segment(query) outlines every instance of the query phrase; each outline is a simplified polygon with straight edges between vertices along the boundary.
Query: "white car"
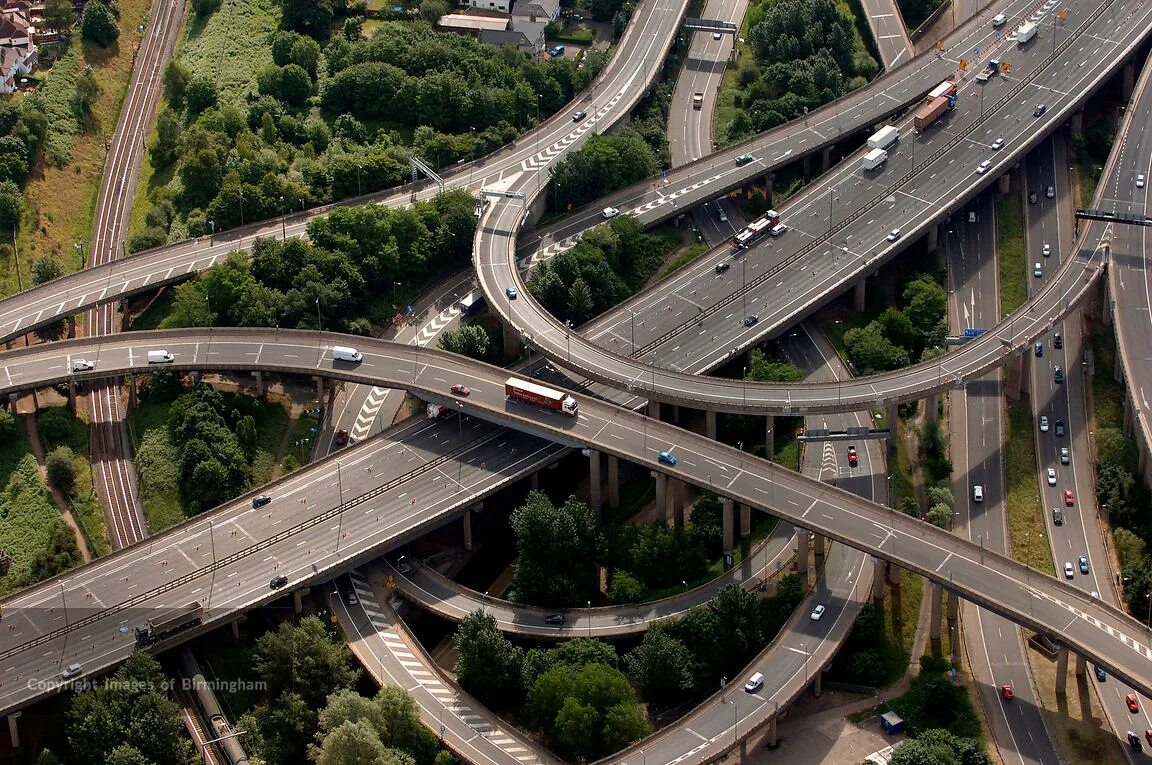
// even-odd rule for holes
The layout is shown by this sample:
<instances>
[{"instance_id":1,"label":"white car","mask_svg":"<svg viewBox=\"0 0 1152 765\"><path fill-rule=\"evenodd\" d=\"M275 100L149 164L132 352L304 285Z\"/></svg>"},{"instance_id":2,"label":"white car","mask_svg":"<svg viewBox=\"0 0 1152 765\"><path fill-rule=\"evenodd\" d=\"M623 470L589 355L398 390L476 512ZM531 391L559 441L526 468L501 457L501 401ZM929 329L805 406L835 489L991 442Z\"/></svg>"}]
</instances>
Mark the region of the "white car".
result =
<instances>
[{"instance_id":1,"label":"white car","mask_svg":"<svg viewBox=\"0 0 1152 765\"><path fill-rule=\"evenodd\" d=\"M1075 575L1073 566L1071 562L1064 562L1064 573L1065 577L1069 579L1073 579Z\"/></svg>"},{"instance_id":2,"label":"white car","mask_svg":"<svg viewBox=\"0 0 1152 765\"><path fill-rule=\"evenodd\" d=\"M1138 174L1136 178L1136 188L1144 188L1145 184L1145 174Z\"/></svg>"},{"instance_id":3,"label":"white car","mask_svg":"<svg viewBox=\"0 0 1152 765\"><path fill-rule=\"evenodd\" d=\"M1051 486L1055 486L1057 478L1056 474L1056 470L1053 468L1047 468L1047 483Z\"/></svg>"},{"instance_id":4,"label":"white car","mask_svg":"<svg viewBox=\"0 0 1152 765\"><path fill-rule=\"evenodd\" d=\"M1051 253L1051 247L1049 243L1044 243L1042 247L1042 255L1045 257L1049 257Z\"/></svg>"},{"instance_id":5,"label":"white car","mask_svg":"<svg viewBox=\"0 0 1152 765\"><path fill-rule=\"evenodd\" d=\"M983 501L984 497L983 486L978 484L977 485L973 485L972 489L973 501L978 503Z\"/></svg>"},{"instance_id":6,"label":"white car","mask_svg":"<svg viewBox=\"0 0 1152 765\"><path fill-rule=\"evenodd\" d=\"M619 209L612 207L607 207L602 210L602 215L604 219L611 219L615 217L620 213Z\"/></svg>"},{"instance_id":7,"label":"white car","mask_svg":"<svg viewBox=\"0 0 1152 765\"><path fill-rule=\"evenodd\" d=\"M1039 428L1040 432L1049 432L1049 421L1046 415L1041 415L1039 421Z\"/></svg>"},{"instance_id":8,"label":"white car","mask_svg":"<svg viewBox=\"0 0 1152 765\"><path fill-rule=\"evenodd\" d=\"M992 142L991 147L992 150L999 150L1004 144L1004 140L1002 137L998 137Z\"/></svg>"},{"instance_id":9,"label":"white car","mask_svg":"<svg viewBox=\"0 0 1152 765\"><path fill-rule=\"evenodd\" d=\"M989 169L991 164L990 160L984 160L976 169L976 173L981 175L985 173Z\"/></svg>"},{"instance_id":10,"label":"white car","mask_svg":"<svg viewBox=\"0 0 1152 765\"><path fill-rule=\"evenodd\" d=\"M74 359L72 362L72 372L76 373L81 372L90 371L94 369L94 363L83 359Z\"/></svg>"},{"instance_id":11,"label":"white car","mask_svg":"<svg viewBox=\"0 0 1152 765\"><path fill-rule=\"evenodd\" d=\"M894 229L888 233L887 237L887 241L891 242L895 242L901 237L902 233L900 229Z\"/></svg>"},{"instance_id":12,"label":"white car","mask_svg":"<svg viewBox=\"0 0 1152 765\"><path fill-rule=\"evenodd\" d=\"M1007 22L1007 16L1003 13L999 13L992 18L991 23L994 28L1002 26Z\"/></svg>"},{"instance_id":13,"label":"white car","mask_svg":"<svg viewBox=\"0 0 1152 765\"><path fill-rule=\"evenodd\" d=\"M812 621L819 621L822 617L826 610L825 606L821 604L816 606L809 616Z\"/></svg>"},{"instance_id":14,"label":"white car","mask_svg":"<svg viewBox=\"0 0 1152 765\"><path fill-rule=\"evenodd\" d=\"M1034 264L1034 269L1033 273L1035 278L1042 278L1043 274L1042 265L1039 261Z\"/></svg>"}]
</instances>

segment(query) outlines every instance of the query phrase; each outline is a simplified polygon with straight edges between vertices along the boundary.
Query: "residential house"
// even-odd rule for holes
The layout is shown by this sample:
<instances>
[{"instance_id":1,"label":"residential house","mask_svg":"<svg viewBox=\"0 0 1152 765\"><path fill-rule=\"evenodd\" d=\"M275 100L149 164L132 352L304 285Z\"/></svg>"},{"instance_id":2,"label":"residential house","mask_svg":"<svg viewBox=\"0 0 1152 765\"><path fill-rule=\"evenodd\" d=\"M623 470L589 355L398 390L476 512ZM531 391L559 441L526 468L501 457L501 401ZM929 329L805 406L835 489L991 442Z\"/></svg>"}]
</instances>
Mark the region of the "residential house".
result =
<instances>
[{"instance_id":1,"label":"residential house","mask_svg":"<svg viewBox=\"0 0 1152 765\"><path fill-rule=\"evenodd\" d=\"M546 26L559 16L559 0L518 0L514 4L511 11L512 21L511 27L513 31L521 32L532 44L535 52L544 52L546 45L544 31Z\"/></svg>"},{"instance_id":2,"label":"residential house","mask_svg":"<svg viewBox=\"0 0 1152 765\"><path fill-rule=\"evenodd\" d=\"M19 77L31 73L37 62L37 48L31 37L35 31L29 19L29 5L25 2L7 2L0 10L0 93L9 94L16 90Z\"/></svg>"}]
</instances>

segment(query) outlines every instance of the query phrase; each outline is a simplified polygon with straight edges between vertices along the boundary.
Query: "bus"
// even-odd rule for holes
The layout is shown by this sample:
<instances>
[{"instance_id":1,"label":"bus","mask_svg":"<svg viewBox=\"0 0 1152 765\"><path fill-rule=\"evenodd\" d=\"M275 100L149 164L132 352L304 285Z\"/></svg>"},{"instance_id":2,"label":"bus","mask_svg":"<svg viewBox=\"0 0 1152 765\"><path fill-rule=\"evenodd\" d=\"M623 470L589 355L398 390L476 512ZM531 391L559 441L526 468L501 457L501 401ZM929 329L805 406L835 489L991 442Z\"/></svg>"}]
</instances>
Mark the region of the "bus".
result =
<instances>
[{"instance_id":1,"label":"bus","mask_svg":"<svg viewBox=\"0 0 1152 765\"><path fill-rule=\"evenodd\" d=\"M769 210L766 214L750 223L732 237L732 245L734 249L740 250L747 249L764 236L780 223L781 217L779 213L774 210Z\"/></svg>"}]
</instances>

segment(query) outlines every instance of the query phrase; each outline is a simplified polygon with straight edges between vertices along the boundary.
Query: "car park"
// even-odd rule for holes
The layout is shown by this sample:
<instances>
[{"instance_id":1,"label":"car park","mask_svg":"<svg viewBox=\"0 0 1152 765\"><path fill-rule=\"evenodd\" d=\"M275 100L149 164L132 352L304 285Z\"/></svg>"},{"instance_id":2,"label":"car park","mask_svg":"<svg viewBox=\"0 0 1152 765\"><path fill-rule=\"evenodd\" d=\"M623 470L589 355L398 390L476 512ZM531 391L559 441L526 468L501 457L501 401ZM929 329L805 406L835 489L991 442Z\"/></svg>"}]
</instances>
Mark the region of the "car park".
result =
<instances>
[{"instance_id":1,"label":"car park","mask_svg":"<svg viewBox=\"0 0 1152 765\"><path fill-rule=\"evenodd\" d=\"M1030 192L1029 197L1029 204L1038 204L1038 192Z\"/></svg>"},{"instance_id":2,"label":"car park","mask_svg":"<svg viewBox=\"0 0 1152 765\"><path fill-rule=\"evenodd\" d=\"M676 465L678 459L671 452L663 451L658 454L658 460L660 463L672 466Z\"/></svg>"},{"instance_id":3,"label":"car park","mask_svg":"<svg viewBox=\"0 0 1152 765\"><path fill-rule=\"evenodd\" d=\"M1078 565L1081 573L1085 575L1089 574L1090 569L1088 560L1086 556L1079 556L1078 561Z\"/></svg>"},{"instance_id":4,"label":"car park","mask_svg":"<svg viewBox=\"0 0 1152 765\"><path fill-rule=\"evenodd\" d=\"M1048 419L1046 415L1041 415L1039 419L1039 428L1040 432L1048 432L1049 428L1049 423Z\"/></svg>"},{"instance_id":5,"label":"car park","mask_svg":"<svg viewBox=\"0 0 1152 765\"><path fill-rule=\"evenodd\" d=\"M1037 278L1042 278L1043 274L1042 264L1039 261L1034 264L1033 276Z\"/></svg>"},{"instance_id":6,"label":"car park","mask_svg":"<svg viewBox=\"0 0 1152 765\"><path fill-rule=\"evenodd\" d=\"M1064 516L1063 511L1059 508L1052 508L1052 516L1053 524L1058 526L1063 525L1064 521Z\"/></svg>"},{"instance_id":7,"label":"car park","mask_svg":"<svg viewBox=\"0 0 1152 765\"><path fill-rule=\"evenodd\" d=\"M1136 184L1135 184L1137 188L1144 188L1145 184L1145 178L1144 174L1138 174L1136 178Z\"/></svg>"},{"instance_id":8,"label":"car park","mask_svg":"<svg viewBox=\"0 0 1152 765\"><path fill-rule=\"evenodd\" d=\"M1002 137L998 137L992 142L991 147L992 150L998 150L1003 147L1004 143L1004 139Z\"/></svg>"},{"instance_id":9,"label":"car park","mask_svg":"<svg viewBox=\"0 0 1152 765\"><path fill-rule=\"evenodd\" d=\"M892 229L888 234L886 238L890 242L895 242L901 237L902 233L900 229Z\"/></svg>"},{"instance_id":10,"label":"car park","mask_svg":"<svg viewBox=\"0 0 1152 765\"><path fill-rule=\"evenodd\" d=\"M1039 117L1043 115L1046 111L1046 105L1042 104L1038 104L1034 109L1033 114L1034 117Z\"/></svg>"},{"instance_id":11,"label":"car park","mask_svg":"<svg viewBox=\"0 0 1152 765\"><path fill-rule=\"evenodd\" d=\"M1046 474L1047 476L1047 482L1049 486L1055 486L1057 481L1056 469L1052 468L1047 468Z\"/></svg>"},{"instance_id":12,"label":"car park","mask_svg":"<svg viewBox=\"0 0 1152 765\"><path fill-rule=\"evenodd\" d=\"M91 371L94 367L94 363L83 359L74 359L72 362L72 372L76 373L79 372Z\"/></svg>"},{"instance_id":13,"label":"car park","mask_svg":"<svg viewBox=\"0 0 1152 765\"><path fill-rule=\"evenodd\" d=\"M1039 341L1035 343L1034 349L1036 357L1043 357L1043 343Z\"/></svg>"},{"instance_id":14,"label":"car park","mask_svg":"<svg viewBox=\"0 0 1152 765\"><path fill-rule=\"evenodd\" d=\"M288 583L288 576L281 574L272 578L269 583L270 589L275 590L280 589Z\"/></svg>"},{"instance_id":15,"label":"car park","mask_svg":"<svg viewBox=\"0 0 1152 765\"><path fill-rule=\"evenodd\" d=\"M731 265L728 261L723 261L716 264L715 269L715 273L720 274L725 272L730 269Z\"/></svg>"},{"instance_id":16,"label":"car park","mask_svg":"<svg viewBox=\"0 0 1152 765\"><path fill-rule=\"evenodd\" d=\"M985 160L978 165L976 169L976 174L985 174L990 167L991 161L989 160Z\"/></svg>"},{"instance_id":17,"label":"car park","mask_svg":"<svg viewBox=\"0 0 1152 765\"><path fill-rule=\"evenodd\" d=\"M334 439L336 446L343 446L347 444L349 440L349 432L345 429L341 429L336 432Z\"/></svg>"},{"instance_id":18,"label":"car park","mask_svg":"<svg viewBox=\"0 0 1152 765\"><path fill-rule=\"evenodd\" d=\"M1057 349L1061 349L1063 346L1062 334L1056 331L1053 335L1053 341L1052 339L1053 348Z\"/></svg>"},{"instance_id":19,"label":"car park","mask_svg":"<svg viewBox=\"0 0 1152 765\"><path fill-rule=\"evenodd\" d=\"M1074 570L1073 566L1071 562L1064 562L1064 574L1067 579L1074 579Z\"/></svg>"},{"instance_id":20,"label":"car park","mask_svg":"<svg viewBox=\"0 0 1152 765\"><path fill-rule=\"evenodd\" d=\"M505 289L505 293L508 299L513 300L518 299L518 291L513 287L508 287Z\"/></svg>"},{"instance_id":21,"label":"car park","mask_svg":"<svg viewBox=\"0 0 1152 765\"><path fill-rule=\"evenodd\" d=\"M1133 713L1139 713L1139 706L1137 697L1135 693L1128 693L1125 698L1125 702L1129 711Z\"/></svg>"},{"instance_id":22,"label":"car park","mask_svg":"<svg viewBox=\"0 0 1152 765\"><path fill-rule=\"evenodd\" d=\"M978 503L983 501L984 497L983 487L979 484L975 484L972 489L973 501Z\"/></svg>"},{"instance_id":23,"label":"car park","mask_svg":"<svg viewBox=\"0 0 1152 765\"><path fill-rule=\"evenodd\" d=\"M251 505L254 509L262 507L270 503L272 499L268 494L260 494L252 499Z\"/></svg>"},{"instance_id":24,"label":"car park","mask_svg":"<svg viewBox=\"0 0 1152 765\"><path fill-rule=\"evenodd\" d=\"M854 467L858 465L858 455L855 446L851 445L847 447L847 455L848 461L850 466Z\"/></svg>"},{"instance_id":25,"label":"car park","mask_svg":"<svg viewBox=\"0 0 1152 765\"><path fill-rule=\"evenodd\" d=\"M991 23L994 28L1002 26L1007 22L1007 16L1003 13L999 13L992 18Z\"/></svg>"},{"instance_id":26,"label":"car park","mask_svg":"<svg viewBox=\"0 0 1152 765\"><path fill-rule=\"evenodd\" d=\"M745 327L750 327L756 324L759 319L758 314L751 314L746 317L743 322Z\"/></svg>"},{"instance_id":27,"label":"car park","mask_svg":"<svg viewBox=\"0 0 1152 765\"><path fill-rule=\"evenodd\" d=\"M573 122L578 123L587 117L587 111L578 111L573 114L572 118Z\"/></svg>"},{"instance_id":28,"label":"car park","mask_svg":"<svg viewBox=\"0 0 1152 765\"><path fill-rule=\"evenodd\" d=\"M611 219L617 216L620 212L618 208L612 207L607 207L602 210L602 217L605 219Z\"/></svg>"},{"instance_id":29,"label":"car park","mask_svg":"<svg viewBox=\"0 0 1152 765\"><path fill-rule=\"evenodd\" d=\"M1075 503L1073 491L1070 489L1066 489L1064 493L1064 501L1066 506L1074 506Z\"/></svg>"},{"instance_id":30,"label":"car park","mask_svg":"<svg viewBox=\"0 0 1152 765\"><path fill-rule=\"evenodd\" d=\"M1046 189L1045 193L1047 198L1051 199L1055 197L1055 190L1053 186L1049 185Z\"/></svg>"},{"instance_id":31,"label":"car park","mask_svg":"<svg viewBox=\"0 0 1152 765\"><path fill-rule=\"evenodd\" d=\"M471 391L469 387L462 384L455 384L451 386L450 390L452 394L465 397L469 395Z\"/></svg>"},{"instance_id":32,"label":"car park","mask_svg":"<svg viewBox=\"0 0 1152 765\"><path fill-rule=\"evenodd\" d=\"M810 614L810 619L813 621L819 621L824 614L826 609L824 605L818 604Z\"/></svg>"},{"instance_id":33,"label":"car park","mask_svg":"<svg viewBox=\"0 0 1152 765\"><path fill-rule=\"evenodd\" d=\"M1070 450L1066 447L1062 447L1060 450L1060 463L1066 465L1070 464Z\"/></svg>"},{"instance_id":34,"label":"car park","mask_svg":"<svg viewBox=\"0 0 1152 765\"><path fill-rule=\"evenodd\" d=\"M1065 433L1065 425L1063 420L1057 419L1055 422L1054 427L1055 435L1058 437L1064 437Z\"/></svg>"},{"instance_id":35,"label":"car park","mask_svg":"<svg viewBox=\"0 0 1152 765\"><path fill-rule=\"evenodd\" d=\"M559 626L565 624L565 616L561 614L550 614L543 619L545 623L552 626Z\"/></svg>"},{"instance_id":36,"label":"car park","mask_svg":"<svg viewBox=\"0 0 1152 765\"><path fill-rule=\"evenodd\" d=\"M1051 254L1051 249L1050 244L1044 243L1042 247L1042 255L1045 257L1049 257Z\"/></svg>"}]
</instances>

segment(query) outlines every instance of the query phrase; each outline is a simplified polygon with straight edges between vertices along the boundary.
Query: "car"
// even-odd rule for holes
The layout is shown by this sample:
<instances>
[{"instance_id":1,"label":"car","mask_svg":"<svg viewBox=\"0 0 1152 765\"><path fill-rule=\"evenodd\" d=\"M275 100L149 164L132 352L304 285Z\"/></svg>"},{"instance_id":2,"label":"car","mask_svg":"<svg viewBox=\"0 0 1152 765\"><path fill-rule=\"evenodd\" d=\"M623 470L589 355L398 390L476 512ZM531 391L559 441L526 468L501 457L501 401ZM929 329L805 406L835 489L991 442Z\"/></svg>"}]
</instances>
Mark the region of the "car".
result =
<instances>
[{"instance_id":1,"label":"car","mask_svg":"<svg viewBox=\"0 0 1152 765\"><path fill-rule=\"evenodd\" d=\"M715 269L715 274L721 274L727 271L731 268L731 263L725 261L716 264Z\"/></svg>"},{"instance_id":2,"label":"car","mask_svg":"<svg viewBox=\"0 0 1152 765\"><path fill-rule=\"evenodd\" d=\"M1071 562L1064 562L1064 574L1066 578L1070 579L1074 578L1074 569Z\"/></svg>"},{"instance_id":3,"label":"car","mask_svg":"<svg viewBox=\"0 0 1152 765\"><path fill-rule=\"evenodd\" d=\"M748 693L754 693L762 688L764 683L764 677L762 673L758 672L751 676L744 686L744 690Z\"/></svg>"},{"instance_id":4,"label":"car","mask_svg":"<svg viewBox=\"0 0 1152 765\"><path fill-rule=\"evenodd\" d=\"M1125 698L1125 702L1129 711L1133 713L1139 713L1139 706L1137 697L1135 693L1128 693Z\"/></svg>"},{"instance_id":5,"label":"car","mask_svg":"<svg viewBox=\"0 0 1152 765\"><path fill-rule=\"evenodd\" d=\"M1130 746L1133 750L1142 751L1142 746L1139 738L1134 731L1127 731L1127 740Z\"/></svg>"},{"instance_id":6,"label":"car","mask_svg":"<svg viewBox=\"0 0 1152 765\"><path fill-rule=\"evenodd\" d=\"M1042 265L1039 261L1034 264L1034 269L1033 273L1035 278L1042 278L1043 274Z\"/></svg>"},{"instance_id":7,"label":"car","mask_svg":"<svg viewBox=\"0 0 1152 765\"><path fill-rule=\"evenodd\" d=\"M1106 672L1103 668L1098 665L1094 665L1094 671L1096 678L1099 682L1104 682L1107 677Z\"/></svg>"},{"instance_id":8,"label":"car","mask_svg":"<svg viewBox=\"0 0 1152 765\"><path fill-rule=\"evenodd\" d=\"M260 494L252 499L251 505L254 509L262 507L269 504L272 500L271 496L264 494Z\"/></svg>"},{"instance_id":9,"label":"car","mask_svg":"<svg viewBox=\"0 0 1152 765\"><path fill-rule=\"evenodd\" d=\"M977 223L977 213L974 211L969 211L967 219L969 223Z\"/></svg>"},{"instance_id":10,"label":"car","mask_svg":"<svg viewBox=\"0 0 1152 765\"><path fill-rule=\"evenodd\" d=\"M891 242L895 242L901 237L902 233L900 229L893 229L888 233L887 237L887 241Z\"/></svg>"},{"instance_id":11,"label":"car","mask_svg":"<svg viewBox=\"0 0 1152 765\"><path fill-rule=\"evenodd\" d=\"M285 586L288 582L288 576L281 574L272 578L269 583L270 589L277 590Z\"/></svg>"},{"instance_id":12,"label":"car","mask_svg":"<svg viewBox=\"0 0 1152 765\"><path fill-rule=\"evenodd\" d=\"M1099 592L1094 590L1090 592L1090 594L1092 598L1097 599L1099 599Z\"/></svg>"},{"instance_id":13,"label":"car","mask_svg":"<svg viewBox=\"0 0 1152 765\"><path fill-rule=\"evenodd\" d=\"M717 41L722 39L722 34L719 32L714 32L712 36L712 39Z\"/></svg>"},{"instance_id":14,"label":"car","mask_svg":"<svg viewBox=\"0 0 1152 765\"><path fill-rule=\"evenodd\" d=\"M587 116L587 111L576 111L572 116L573 122L578 123L585 119Z\"/></svg>"},{"instance_id":15,"label":"car","mask_svg":"<svg viewBox=\"0 0 1152 765\"><path fill-rule=\"evenodd\" d=\"M1136 177L1136 188L1145 188L1145 178L1144 174L1138 174Z\"/></svg>"},{"instance_id":16,"label":"car","mask_svg":"<svg viewBox=\"0 0 1152 765\"><path fill-rule=\"evenodd\" d=\"M71 663L60 673L63 680L71 680L78 676L82 673L82 666L78 663Z\"/></svg>"},{"instance_id":17,"label":"car","mask_svg":"<svg viewBox=\"0 0 1152 765\"><path fill-rule=\"evenodd\" d=\"M1078 561L1078 565L1081 573L1085 575L1089 574L1089 562L1086 556L1079 556Z\"/></svg>"},{"instance_id":18,"label":"car","mask_svg":"<svg viewBox=\"0 0 1152 765\"><path fill-rule=\"evenodd\" d=\"M1063 511L1059 508L1052 508L1052 516L1053 524L1058 526L1063 525L1064 521L1064 516Z\"/></svg>"},{"instance_id":19,"label":"car","mask_svg":"<svg viewBox=\"0 0 1152 765\"><path fill-rule=\"evenodd\" d=\"M450 387L450 392L455 395L462 396L466 396L470 395L471 390L469 387L462 384L455 384Z\"/></svg>"},{"instance_id":20,"label":"car","mask_svg":"<svg viewBox=\"0 0 1152 765\"><path fill-rule=\"evenodd\" d=\"M754 161L754 156L750 153L746 153L739 156L735 159L735 164L738 166L742 166L751 162Z\"/></svg>"},{"instance_id":21,"label":"car","mask_svg":"<svg viewBox=\"0 0 1152 765\"><path fill-rule=\"evenodd\" d=\"M759 319L758 314L750 314L744 319L743 323L745 327L750 327L756 324Z\"/></svg>"},{"instance_id":22,"label":"car","mask_svg":"<svg viewBox=\"0 0 1152 765\"><path fill-rule=\"evenodd\" d=\"M1064 371L1060 365L1055 365L1053 369L1053 378L1055 383L1064 383Z\"/></svg>"},{"instance_id":23,"label":"car","mask_svg":"<svg viewBox=\"0 0 1152 765\"><path fill-rule=\"evenodd\" d=\"M1145 729L1145 738L1148 742L1151 747L1152 745L1152 729Z\"/></svg>"},{"instance_id":24,"label":"car","mask_svg":"<svg viewBox=\"0 0 1152 765\"><path fill-rule=\"evenodd\" d=\"M672 466L676 465L678 459L671 452L663 451L658 454L658 460L660 463Z\"/></svg>"},{"instance_id":25,"label":"car","mask_svg":"<svg viewBox=\"0 0 1152 765\"><path fill-rule=\"evenodd\" d=\"M1051 199L1055 197L1055 191L1054 186L1049 185L1046 189L1045 194L1047 198Z\"/></svg>"},{"instance_id":26,"label":"car","mask_svg":"<svg viewBox=\"0 0 1152 765\"><path fill-rule=\"evenodd\" d=\"M559 626L565 624L565 616L561 614L550 614L543 619L545 623L552 626Z\"/></svg>"},{"instance_id":27,"label":"car","mask_svg":"<svg viewBox=\"0 0 1152 765\"><path fill-rule=\"evenodd\" d=\"M1007 22L1007 16L1003 13L999 13L994 16L991 21L991 24L994 28L1002 26Z\"/></svg>"},{"instance_id":28,"label":"car","mask_svg":"<svg viewBox=\"0 0 1152 765\"><path fill-rule=\"evenodd\" d=\"M1042 255L1045 257L1049 257L1051 253L1051 249L1050 244L1044 243L1042 247Z\"/></svg>"},{"instance_id":29,"label":"car","mask_svg":"<svg viewBox=\"0 0 1152 765\"><path fill-rule=\"evenodd\" d=\"M990 160L985 160L978 165L976 169L976 174L984 174L990 168L991 162Z\"/></svg>"},{"instance_id":30,"label":"car","mask_svg":"<svg viewBox=\"0 0 1152 765\"><path fill-rule=\"evenodd\" d=\"M1053 335L1052 344L1055 349L1061 349L1063 346L1062 334L1056 331Z\"/></svg>"},{"instance_id":31,"label":"car","mask_svg":"<svg viewBox=\"0 0 1152 765\"><path fill-rule=\"evenodd\" d=\"M1070 464L1070 450L1066 447L1061 447L1060 452L1060 463L1066 465Z\"/></svg>"},{"instance_id":32,"label":"car","mask_svg":"<svg viewBox=\"0 0 1152 765\"><path fill-rule=\"evenodd\" d=\"M354 589L352 589L347 592L346 601L348 605L353 606L358 604L358 597Z\"/></svg>"},{"instance_id":33,"label":"car","mask_svg":"<svg viewBox=\"0 0 1152 765\"><path fill-rule=\"evenodd\" d=\"M851 445L847 447L847 455L848 461L850 466L854 467L858 465L858 456L856 448Z\"/></svg>"},{"instance_id":34,"label":"car","mask_svg":"<svg viewBox=\"0 0 1152 765\"><path fill-rule=\"evenodd\" d=\"M972 491L973 501L978 503L983 501L984 498L984 494L982 485L977 484L972 486Z\"/></svg>"},{"instance_id":35,"label":"car","mask_svg":"<svg viewBox=\"0 0 1152 765\"><path fill-rule=\"evenodd\" d=\"M810 615L810 619L813 621L819 621L824 614L826 609L824 605L818 603Z\"/></svg>"},{"instance_id":36,"label":"car","mask_svg":"<svg viewBox=\"0 0 1152 765\"><path fill-rule=\"evenodd\" d=\"M508 299L513 300L518 299L518 292L516 288L512 287L508 287L505 289L505 293Z\"/></svg>"},{"instance_id":37,"label":"car","mask_svg":"<svg viewBox=\"0 0 1152 765\"><path fill-rule=\"evenodd\" d=\"M998 150L1002 148L1004 144L1004 140L1002 137L998 137L992 142L990 146L992 150Z\"/></svg>"},{"instance_id":38,"label":"car","mask_svg":"<svg viewBox=\"0 0 1152 765\"><path fill-rule=\"evenodd\" d=\"M1039 341L1035 343L1034 349L1036 357L1042 357L1044 351L1043 347L1043 343Z\"/></svg>"},{"instance_id":39,"label":"car","mask_svg":"<svg viewBox=\"0 0 1152 765\"><path fill-rule=\"evenodd\" d=\"M1049 428L1049 423L1048 419L1046 415L1041 415L1039 419L1039 428L1040 432L1048 432Z\"/></svg>"},{"instance_id":40,"label":"car","mask_svg":"<svg viewBox=\"0 0 1152 765\"><path fill-rule=\"evenodd\" d=\"M1030 192L1029 197L1029 204L1038 204L1038 192Z\"/></svg>"},{"instance_id":41,"label":"car","mask_svg":"<svg viewBox=\"0 0 1152 765\"><path fill-rule=\"evenodd\" d=\"M1056 470L1053 468L1047 468L1046 475L1047 473L1047 483L1051 486L1055 486L1057 481Z\"/></svg>"},{"instance_id":42,"label":"car","mask_svg":"<svg viewBox=\"0 0 1152 765\"><path fill-rule=\"evenodd\" d=\"M1034 117L1039 117L1043 115L1046 111L1046 105L1042 104L1038 104L1034 109L1033 114Z\"/></svg>"},{"instance_id":43,"label":"car","mask_svg":"<svg viewBox=\"0 0 1152 765\"><path fill-rule=\"evenodd\" d=\"M602 210L602 217L605 219L611 219L619 215L619 209L614 207L607 207Z\"/></svg>"},{"instance_id":44,"label":"car","mask_svg":"<svg viewBox=\"0 0 1152 765\"><path fill-rule=\"evenodd\" d=\"M1055 435L1058 437L1063 437L1065 434L1065 425L1063 420L1057 419L1054 425Z\"/></svg>"},{"instance_id":45,"label":"car","mask_svg":"<svg viewBox=\"0 0 1152 765\"><path fill-rule=\"evenodd\" d=\"M72 372L75 373L94 370L94 363L83 359L74 359L71 366Z\"/></svg>"},{"instance_id":46,"label":"car","mask_svg":"<svg viewBox=\"0 0 1152 765\"><path fill-rule=\"evenodd\" d=\"M347 444L349 440L349 432L345 429L340 429L335 434L334 441L337 446L343 446Z\"/></svg>"},{"instance_id":47,"label":"car","mask_svg":"<svg viewBox=\"0 0 1152 765\"><path fill-rule=\"evenodd\" d=\"M563 56L565 52L565 46L561 45L557 45L549 50L549 55L552 57L556 57Z\"/></svg>"},{"instance_id":48,"label":"car","mask_svg":"<svg viewBox=\"0 0 1152 765\"><path fill-rule=\"evenodd\" d=\"M1004 700L1012 700L1014 696L1013 688L1011 684L1006 684L1001 687L1001 693Z\"/></svg>"},{"instance_id":49,"label":"car","mask_svg":"<svg viewBox=\"0 0 1152 765\"><path fill-rule=\"evenodd\" d=\"M1066 489L1064 492L1064 502L1066 506L1074 506L1074 495L1072 489Z\"/></svg>"}]
</instances>

